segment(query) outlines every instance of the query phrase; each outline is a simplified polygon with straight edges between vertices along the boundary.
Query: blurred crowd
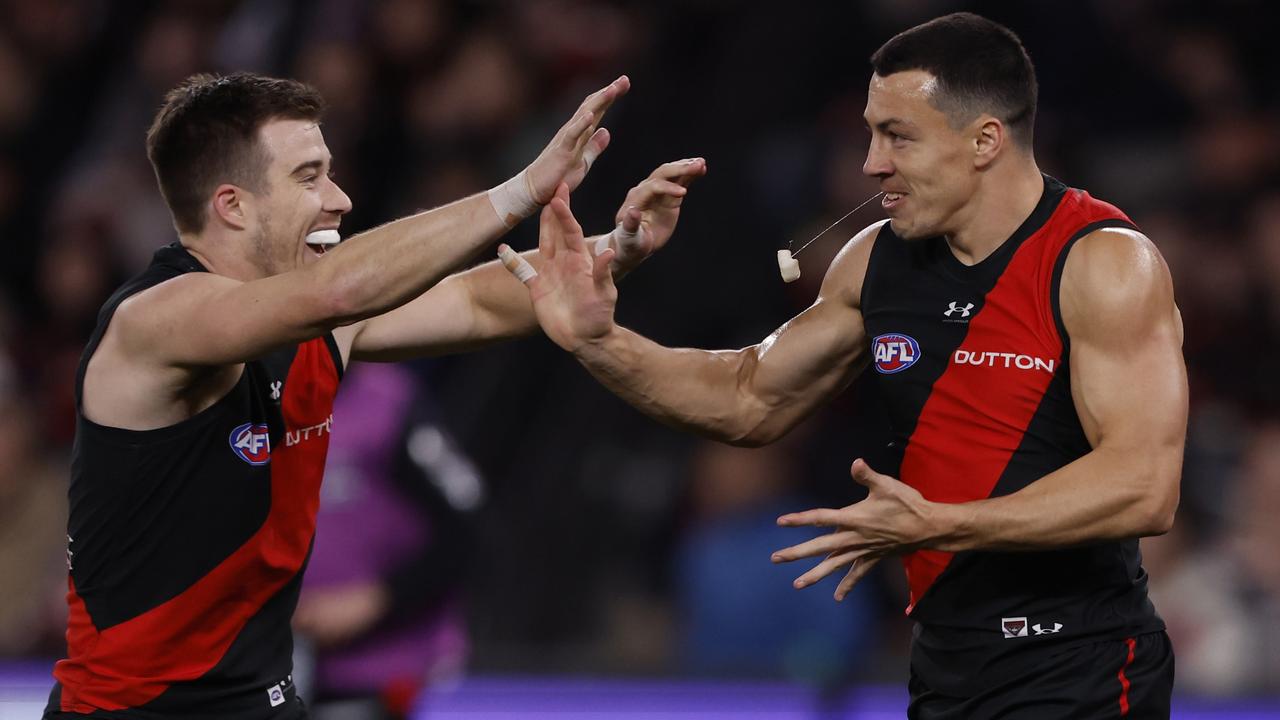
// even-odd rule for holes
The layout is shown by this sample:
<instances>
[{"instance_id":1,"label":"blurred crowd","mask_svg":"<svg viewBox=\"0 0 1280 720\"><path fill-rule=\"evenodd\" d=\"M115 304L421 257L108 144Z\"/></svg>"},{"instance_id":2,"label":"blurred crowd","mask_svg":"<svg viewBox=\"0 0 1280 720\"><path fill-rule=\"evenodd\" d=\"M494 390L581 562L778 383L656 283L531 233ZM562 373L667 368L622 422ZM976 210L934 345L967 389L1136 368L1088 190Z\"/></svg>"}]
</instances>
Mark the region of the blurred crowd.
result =
<instances>
[{"instance_id":1,"label":"blurred crowd","mask_svg":"<svg viewBox=\"0 0 1280 720\"><path fill-rule=\"evenodd\" d=\"M757 341L812 301L826 265L852 232L880 217L875 206L859 212L804 253L802 281L782 286L773 250L814 234L878 190L861 172L868 136L861 121L871 52L895 32L945 12L967 8L1007 24L1023 36L1042 84L1035 147L1043 170L1126 209L1169 260L1184 324L1193 401L1181 507L1172 533L1143 543L1154 598L1176 644L1180 690L1208 694L1280 693L1280 401L1280 165L1280 55L1263 0L1046 3L871 0L862 3L600 2L585 0L0 0L0 282L0 657L53 658L62 652L67 459L74 428L73 381L77 360L104 298L175 235L145 156L142 136L164 92L192 72L246 70L306 79L331 105L323 129L340 183L355 202L343 234L483 190L519 171L587 92L625 71L634 87L605 118L614 141L575 196L573 208L589 233L607 230L626 191L662 161L706 156L711 173L693 186L671 245L622 284L619 320L669 345L737 347ZM429 484L447 503L411 502L390 560L348 579L392 588L362 619L334 635L312 609L298 624L318 654L316 677L342 691L342 677L325 679L325 652L418 614L438 653L405 661L425 678L429 670L785 677L828 685L904 677L909 630L901 570L886 564L842 605L830 601L833 583L798 593L788 583L801 570L770 566L768 552L801 539L771 522L785 511L857 500L847 467L855 457L879 458L887 436L875 388L862 381L780 444L757 450L734 449L678 435L630 411L542 337L499 348L405 365L389 383L431 408L428 420L406 411L385 430L407 462L355 459L329 468L325 504L352 497L346 480L408 473L393 490L421 500ZM347 547L324 542L345 520L322 516L314 569ZM528 221L509 237L516 247L532 247L537 227ZM350 540L375 558L382 539ZM438 586L406 581L409 566ZM348 576L325 570L319 588Z\"/></svg>"}]
</instances>

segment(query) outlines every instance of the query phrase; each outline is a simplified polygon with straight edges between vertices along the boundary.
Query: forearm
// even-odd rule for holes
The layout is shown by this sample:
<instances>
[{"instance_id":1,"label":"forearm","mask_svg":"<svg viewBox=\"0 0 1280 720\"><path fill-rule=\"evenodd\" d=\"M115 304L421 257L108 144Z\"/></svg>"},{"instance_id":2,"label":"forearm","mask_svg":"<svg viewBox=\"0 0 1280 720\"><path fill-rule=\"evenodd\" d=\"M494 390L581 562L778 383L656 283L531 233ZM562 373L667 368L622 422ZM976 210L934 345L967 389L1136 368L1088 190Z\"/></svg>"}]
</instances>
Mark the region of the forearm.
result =
<instances>
[{"instance_id":1,"label":"forearm","mask_svg":"<svg viewBox=\"0 0 1280 720\"><path fill-rule=\"evenodd\" d=\"M527 290L522 283L505 268L500 261L490 261L458 275L458 279L465 284L472 317L472 339L479 344L530 335L540 328ZM520 257L536 271L540 269L542 261L539 251L534 250L520 253ZM607 240L608 234L586 238L587 246L595 256L595 250L609 246L601 240ZM614 269L614 281L620 280L626 270Z\"/></svg>"},{"instance_id":2,"label":"forearm","mask_svg":"<svg viewBox=\"0 0 1280 720\"><path fill-rule=\"evenodd\" d=\"M1150 450L1117 449L1101 447L1010 495L971 502L947 505L933 504L942 533L925 546L951 552L970 550L1041 550L1160 534L1167 531L1177 504L1182 451L1180 446Z\"/></svg>"},{"instance_id":3,"label":"forearm","mask_svg":"<svg viewBox=\"0 0 1280 720\"><path fill-rule=\"evenodd\" d=\"M593 376L615 394L642 412L671 427L729 443L750 443L750 431L759 425L764 412L742 394L740 380L744 364L755 350L719 351L667 348L624 328L616 327L608 336L578 348L574 354Z\"/></svg>"},{"instance_id":4,"label":"forearm","mask_svg":"<svg viewBox=\"0 0 1280 720\"><path fill-rule=\"evenodd\" d=\"M498 216L486 194L481 193L435 209L397 220L348 239L312 266L323 286L333 289L338 324L345 324L386 312L420 295L482 249L504 234L508 228Z\"/></svg>"}]
</instances>

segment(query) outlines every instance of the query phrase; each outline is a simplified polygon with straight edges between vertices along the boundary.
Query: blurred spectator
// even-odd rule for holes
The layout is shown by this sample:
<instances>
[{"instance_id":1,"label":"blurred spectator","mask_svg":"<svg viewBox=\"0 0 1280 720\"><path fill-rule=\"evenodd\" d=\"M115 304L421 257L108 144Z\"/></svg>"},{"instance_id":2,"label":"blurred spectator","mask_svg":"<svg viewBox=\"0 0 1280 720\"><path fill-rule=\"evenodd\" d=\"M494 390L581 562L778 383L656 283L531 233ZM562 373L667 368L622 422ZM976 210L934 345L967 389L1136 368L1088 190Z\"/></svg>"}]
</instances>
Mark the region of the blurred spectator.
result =
<instances>
[{"instance_id":1,"label":"blurred spectator","mask_svg":"<svg viewBox=\"0 0 1280 720\"><path fill-rule=\"evenodd\" d=\"M65 622L66 565L71 559L66 557L66 489L63 470L43 452L39 429L32 406L20 392L15 373L5 357L0 353L0 580L0 657L55 654L59 650Z\"/></svg>"},{"instance_id":2,"label":"blurred spectator","mask_svg":"<svg viewBox=\"0 0 1280 720\"><path fill-rule=\"evenodd\" d=\"M484 490L478 473L439 424L434 405L408 371L395 366L355 364L349 368L334 409L334 428L324 480L316 538L294 624L314 649L313 694L316 718L405 718L419 689L460 675L468 656L468 643L461 606L461 579L470 559L470 518L482 503Z\"/></svg>"},{"instance_id":3,"label":"blurred spectator","mask_svg":"<svg viewBox=\"0 0 1280 720\"><path fill-rule=\"evenodd\" d=\"M1280 515L1280 422L1271 421L1258 428L1249 439L1241 468L1221 468L1220 479L1236 481L1228 500L1229 529L1222 541L1207 540L1194 524L1181 519L1168 535L1143 540L1144 561L1152 575L1151 596L1168 624L1178 657L1178 684L1185 691L1218 695L1280 692L1280 553L1280 526L1274 519Z\"/></svg>"},{"instance_id":4,"label":"blurred spectator","mask_svg":"<svg viewBox=\"0 0 1280 720\"><path fill-rule=\"evenodd\" d=\"M875 629L869 585L851 594L842 604L833 601L834 582L798 592L790 582L804 570L788 565L774 565L768 560L772 552L807 539L775 524L776 517L814 504L795 489L786 447L780 444L754 450L704 442L696 451L692 464L690 492L692 519L676 558L678 578L677 588L682 622L682 659L686 668L699 674L782 677L828 685L844 680L869 657Z\"/></svg>"}]
</instances>

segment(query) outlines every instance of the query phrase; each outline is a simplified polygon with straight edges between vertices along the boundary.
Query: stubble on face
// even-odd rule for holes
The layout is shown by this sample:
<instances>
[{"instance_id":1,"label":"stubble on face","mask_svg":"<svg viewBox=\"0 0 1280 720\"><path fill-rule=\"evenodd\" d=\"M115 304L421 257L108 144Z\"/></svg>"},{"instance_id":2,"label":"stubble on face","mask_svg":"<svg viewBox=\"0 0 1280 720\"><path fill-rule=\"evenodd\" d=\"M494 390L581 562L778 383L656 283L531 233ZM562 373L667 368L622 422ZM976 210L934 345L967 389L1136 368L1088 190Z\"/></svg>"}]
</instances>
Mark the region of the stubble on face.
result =
<instances>
[{"instance_id":1,"label":"stubble on face","mask_svg":"<svg viewBox=\"0 0 1280 720\"><path fill-rule=\"evenodd\" d=\"M264 211L260 216L257 228L251 239L251 250L253 254L255 263L266 278L281 273L280 265L274 256L272 251L274 244L273 239L275 234L271 215Z\"/></svg>"}]
</instances>

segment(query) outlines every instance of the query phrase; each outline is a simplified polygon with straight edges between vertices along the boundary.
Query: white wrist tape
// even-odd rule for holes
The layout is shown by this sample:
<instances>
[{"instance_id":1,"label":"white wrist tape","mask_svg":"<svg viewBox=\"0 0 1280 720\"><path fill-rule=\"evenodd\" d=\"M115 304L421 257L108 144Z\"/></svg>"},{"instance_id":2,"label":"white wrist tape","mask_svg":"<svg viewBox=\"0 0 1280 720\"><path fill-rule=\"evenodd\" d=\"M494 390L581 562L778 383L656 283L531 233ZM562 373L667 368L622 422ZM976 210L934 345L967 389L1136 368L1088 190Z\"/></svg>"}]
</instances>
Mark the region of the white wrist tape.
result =
<instances>
[{"instance_id":1,"label":"white wrist tape","mask_svg":"<svg viewBox=\"0 0 1280 720\"><path fill-rule=\"evenodd\" d=\"M500 220L509 228L513 227L521 221L537 212L540 206L534 199L527 177L527 170L522 170L520 173L501 184L489 190L487 194L492 206Z\"/></svg>"},{"instance_id":2,"label":"white wrist tape","mask_svg":"<svg viewBox=\"0 0 1280 720\"><path fill-rule=\"evenodd\" d=\"M635 231L628 231L624 229L623 223L618 223L610 234L601 236L597 239L593 254L597 256L610 247L614 248L619 258L629 255L639 243L639 228Z\"/></svg>"}]
</instances>

